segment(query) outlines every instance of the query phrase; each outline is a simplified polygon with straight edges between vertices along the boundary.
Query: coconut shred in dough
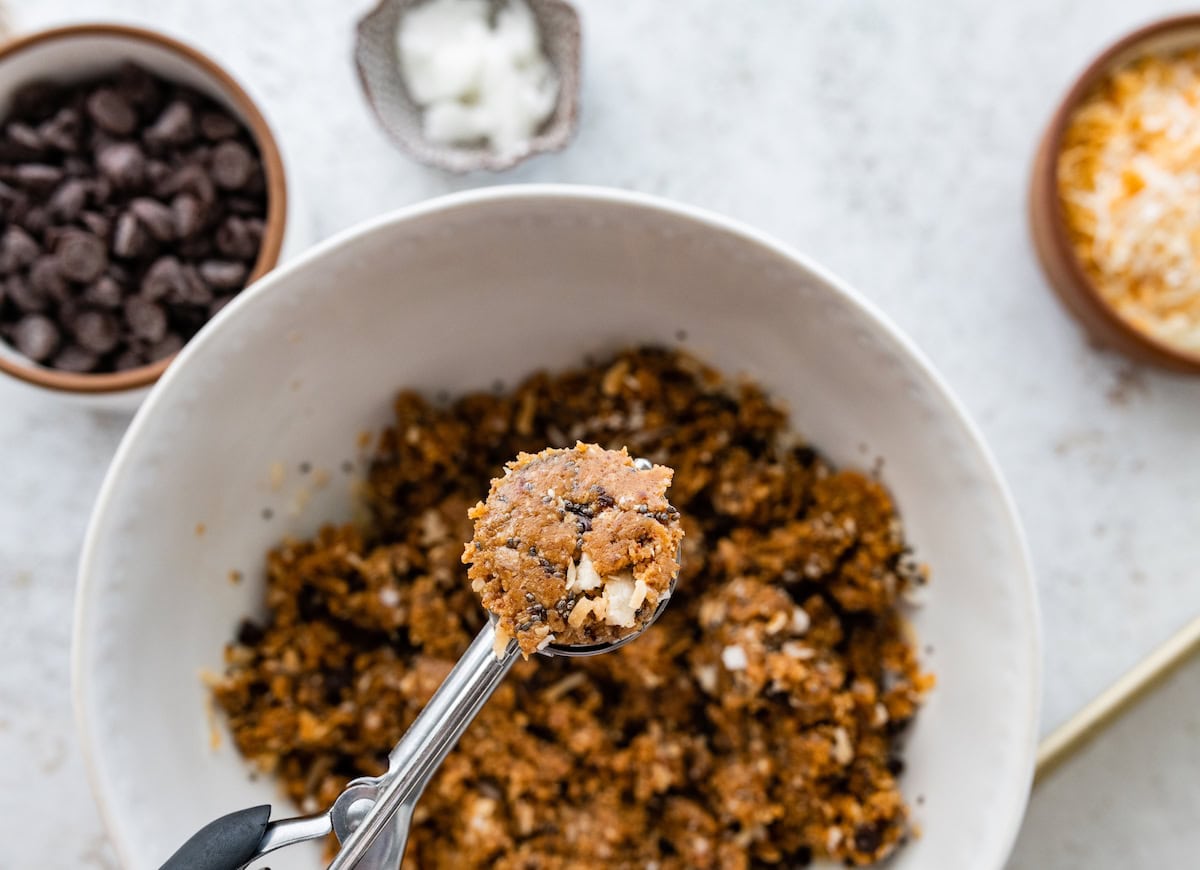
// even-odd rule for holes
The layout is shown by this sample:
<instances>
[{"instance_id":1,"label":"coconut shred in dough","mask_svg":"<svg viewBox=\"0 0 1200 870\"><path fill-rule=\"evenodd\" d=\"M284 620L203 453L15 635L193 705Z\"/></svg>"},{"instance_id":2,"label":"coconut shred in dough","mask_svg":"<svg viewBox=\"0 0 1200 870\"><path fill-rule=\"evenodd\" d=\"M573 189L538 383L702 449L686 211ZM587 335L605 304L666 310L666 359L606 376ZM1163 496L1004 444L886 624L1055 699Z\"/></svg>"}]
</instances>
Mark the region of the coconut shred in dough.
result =
<instances>
[{"instance_id":1,"label":"coconut shred in dough","mask_svg":"<svg viewBox=\"0 0 1200 870\"><path fill-rule=\"evenodd\" d=\"M661 465L639 470L626 450L614 451L580 443L571 449L548 449L536 454L521 453L492 484L488 498L471 510L475 533L463 555L473 587L497 621L497 654L514 638L526 656L549 645L587 645L615 641L637 632L650 621L660 601L669 596L671 582L678 569L677 555L683 534L677 512L665 498L674 471Z\"/></svg>"},{"instance_id":2,"label":"coconut shred in dough","mask_svg":"<svg viewBox=\"0 0 1200 870\"><path fill-rule=\"evenodd\" d=\"M538 129L551 115L558 97L559 81L542 51L537 23L525 0L508 0L493 17L490 0L432 0L412 8L401 20L398 35L399 56L405 84L412 98L423 108L423 128L426 139L439 144L466 144L483 141L500 154L523 153Z\"/></svg>"}]
</instances>

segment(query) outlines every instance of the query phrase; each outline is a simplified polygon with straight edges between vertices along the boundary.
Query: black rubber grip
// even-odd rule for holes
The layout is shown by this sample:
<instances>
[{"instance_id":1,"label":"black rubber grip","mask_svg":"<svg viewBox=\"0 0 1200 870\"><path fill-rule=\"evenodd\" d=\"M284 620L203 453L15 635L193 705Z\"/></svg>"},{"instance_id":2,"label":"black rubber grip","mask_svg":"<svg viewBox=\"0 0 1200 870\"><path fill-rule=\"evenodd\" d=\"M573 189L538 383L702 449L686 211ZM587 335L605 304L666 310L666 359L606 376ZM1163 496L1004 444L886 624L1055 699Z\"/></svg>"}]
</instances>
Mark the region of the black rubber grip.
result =
<instances>
[{"instance_id":1,"label":"black rubber grip","mask_svg":"<svg viewBox=\"0 0 1200 870\"><path fill-rule=\"evenodd\" d=\"M239 870L252 859L263 836L270 817L271 807L267 804L230 813L208 824L193 836L161 866L160 870Z\"/></svg>"}]
</instances>

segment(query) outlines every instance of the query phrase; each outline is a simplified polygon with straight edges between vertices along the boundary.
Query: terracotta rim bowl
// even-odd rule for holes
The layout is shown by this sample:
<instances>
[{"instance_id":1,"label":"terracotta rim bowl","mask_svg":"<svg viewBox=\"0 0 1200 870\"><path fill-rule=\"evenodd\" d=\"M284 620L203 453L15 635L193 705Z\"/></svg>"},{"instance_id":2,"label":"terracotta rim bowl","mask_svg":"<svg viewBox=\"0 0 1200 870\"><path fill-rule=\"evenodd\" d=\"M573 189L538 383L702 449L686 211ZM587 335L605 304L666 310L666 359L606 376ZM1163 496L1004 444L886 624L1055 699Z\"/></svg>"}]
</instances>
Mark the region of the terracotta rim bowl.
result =
<instances>
[{"instance_id":1,"label":"terracotta rim bowl","mask_svg":"<svg viewBox=\"0 0 1200 870\"><path fill-rule=\"evenodd\" d=\"M1143 54L1200 45L1200 13L1167 18L1144 26L1119 39L1093 59L1075 81L1057 108L1040 142L1033 165L1029 201L1031 232L1040 262L1052 286L1064 304L1097 343L1120 352L1137 361L1184 373L1200 374L1200 354L1189 353L1139 331L1120 316L1104 299L1075 256L1068 237L1065 213L1058 195L1057 159L1064 134L1073 112L1097 81L1113 69Z\"/></svg>"},{"instance_id":2,"label":"terracotta rim bowl","mask_svg":"<svg viewBox=\"0 0 1200 870\"><path fill-rule=\"evenodd\" d=\"M91 37L110 38L113 66L123 59L121 43L128 40L144 42L175 55L202 74L251 132L259 149L267 186L267 213L263 237L257 261L247 281L248 285L272 269L278 262L286 225L287 195L284 167L274 135L258 107L238 82L216 62L192 46L154 31L125 25L103 24L81 24L43 30L0 45L0 66L22 54L51 42ZM81 374L59 371L27 361L15 352L0 355L0 371L36 387L65 393L92 394L118 393L150 386L158 379L175 357L171 356L144 366L116 373Z\"/></svg>"}]
</instances>

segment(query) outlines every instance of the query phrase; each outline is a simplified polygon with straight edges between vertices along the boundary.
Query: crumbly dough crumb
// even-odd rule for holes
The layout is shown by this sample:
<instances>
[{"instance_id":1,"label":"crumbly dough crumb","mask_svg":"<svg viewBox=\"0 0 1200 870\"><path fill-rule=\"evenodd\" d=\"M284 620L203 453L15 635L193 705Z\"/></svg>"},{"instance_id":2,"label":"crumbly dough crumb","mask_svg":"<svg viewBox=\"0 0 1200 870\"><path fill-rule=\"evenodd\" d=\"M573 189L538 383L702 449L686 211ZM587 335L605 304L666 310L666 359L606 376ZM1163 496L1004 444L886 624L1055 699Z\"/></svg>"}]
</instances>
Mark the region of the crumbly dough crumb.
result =
<instances>
[{"instance_id":1,"label":"crumbly dough crumb","mask_svg":"<svg viewBox=\"0 0 1200 870\"><path fill-rule=\"evenodd\" d=\"M665 498L674 471L661 465L638 470L626 449L610 450L581 442L571 449L548 448L536 454L522 453L491 484L489 496L469 511L475 533L462 554L473 587L486 609L497 617L497 633L516 640L525 657L549 644L576 646L613 642L641 630L651 620L660 601L668 597L678 566L677 555L683 534L678 512Z\"/></svg>"}]
</instances>

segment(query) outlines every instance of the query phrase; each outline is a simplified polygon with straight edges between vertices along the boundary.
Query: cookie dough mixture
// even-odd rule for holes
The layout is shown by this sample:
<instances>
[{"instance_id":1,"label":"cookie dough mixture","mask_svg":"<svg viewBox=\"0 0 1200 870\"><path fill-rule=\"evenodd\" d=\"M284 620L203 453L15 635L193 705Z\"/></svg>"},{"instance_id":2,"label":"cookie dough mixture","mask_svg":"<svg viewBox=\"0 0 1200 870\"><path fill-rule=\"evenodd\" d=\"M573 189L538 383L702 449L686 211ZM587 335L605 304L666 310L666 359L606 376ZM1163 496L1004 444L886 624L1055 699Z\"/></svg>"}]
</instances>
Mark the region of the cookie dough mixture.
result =
<instances>
[{"instance_id":1,"label":"cookie dough mixture","mask_svg":"<svg viewBox=\"0 0 1200 870\"><path fill-rule=\"evenodd\" d=\"M612 642L640 631L651 619L660 601L670 596L671 582L678 569L677 555L682 534L678 513L665 498L674 471L661 465L639 470L625 448L617 451L580 443L571 449L547 449L535 455L523 453L505 466L504 476L493 480L487 500L476 505L468 514L474 522L474 539L467 544L463 557L473 587L487 610L497 616L497 654L515 637L525 657L552 644L578 646Z\"/></svg>"},{"instance_id":2,"label":"cookie dough mixture","mask_svg":"<svg viewBox=\"0 0 1200 870\"><path fill-rule=\"evenodd\" d=\"M384 772L388 753L479 630L485 617L461 563L463 543L473 536L467 513L502 464L520 452L592 442L675 468L671 497L684 531L681 577L666 613L642 637L615 652L586 659L520 660L432 780L416 810L404 868L521 868L796 868L822 857L862 867L892 855L916 829L900 787L902 738L933 678L923 672L899 603L924 577L909 552L891 496L872 475L833 467L789 430L785 412L753 384L728 382L688 355L641 349L559 374L536 374L512 391L469 394L447 403L404 392L395 401L395 424L374 445L364 492L368 523L327 527L309 540L285 540L267 556L264 619L243 622L214 691L238 750L308 812L328 807L350 778Z\"/></svg>"}]
</instances>

